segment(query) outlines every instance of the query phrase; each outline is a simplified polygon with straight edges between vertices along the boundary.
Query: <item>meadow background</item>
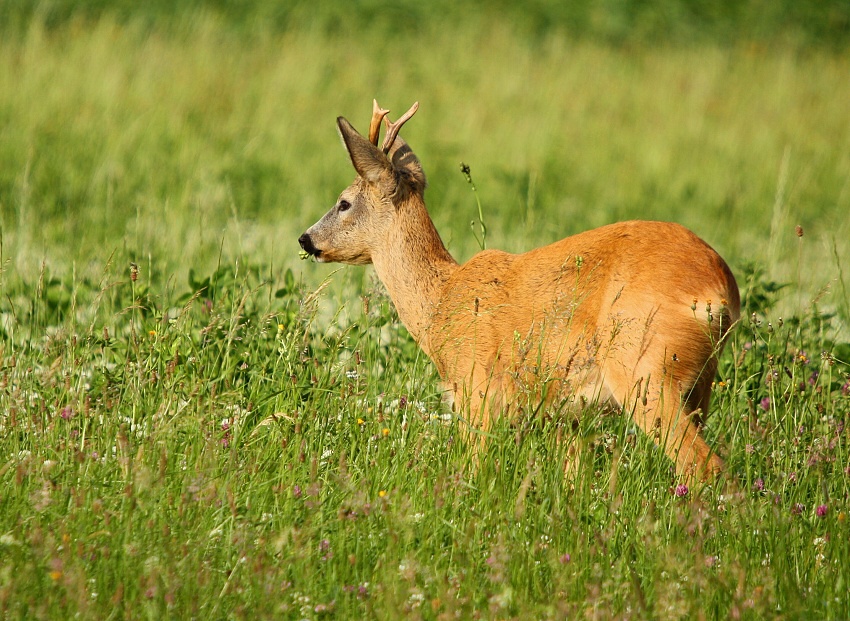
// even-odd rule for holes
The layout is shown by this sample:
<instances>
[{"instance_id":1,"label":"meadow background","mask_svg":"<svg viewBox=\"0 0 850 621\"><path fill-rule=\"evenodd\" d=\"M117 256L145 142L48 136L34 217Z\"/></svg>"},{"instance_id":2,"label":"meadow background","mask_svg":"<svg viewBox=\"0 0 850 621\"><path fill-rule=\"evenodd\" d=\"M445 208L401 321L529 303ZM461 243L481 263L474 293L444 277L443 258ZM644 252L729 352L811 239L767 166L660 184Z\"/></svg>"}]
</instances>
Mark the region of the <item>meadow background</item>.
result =
<instances>
[{"instance_id":1,"label":"meadow background","mask_svg":"<svg viewBox=\"0 0 850 621\"><path fill-rule=\"evenodd\" d=\"M4 618L684 618L849 618L850 530L848 523L850 364L850 6L845 2L551 2L323 2L0 2L0 40L0 614ZM707 436L729 462L727 482L710 488L681 489L666 458L623 416L588 410L577 427L558 416L503 421L494 428L485 460L473 465L463 424L441 410L435 370L405 331L370 270L301 263L296 240L354 177L333 123L340 113L365 131L374 97L397 114L418 99L422 108L403 131L426 168L429 209L451 252L462 261L479 249L471 224L479 214L459 162L469 164L482 202L488 246L519 252L613 220L636 218L678 221L697 232L728 259L744 295L745 315L723 356ZM568 451L579 459L576 478L565 481L561 470Z\"/></svg>"}]
</instances>

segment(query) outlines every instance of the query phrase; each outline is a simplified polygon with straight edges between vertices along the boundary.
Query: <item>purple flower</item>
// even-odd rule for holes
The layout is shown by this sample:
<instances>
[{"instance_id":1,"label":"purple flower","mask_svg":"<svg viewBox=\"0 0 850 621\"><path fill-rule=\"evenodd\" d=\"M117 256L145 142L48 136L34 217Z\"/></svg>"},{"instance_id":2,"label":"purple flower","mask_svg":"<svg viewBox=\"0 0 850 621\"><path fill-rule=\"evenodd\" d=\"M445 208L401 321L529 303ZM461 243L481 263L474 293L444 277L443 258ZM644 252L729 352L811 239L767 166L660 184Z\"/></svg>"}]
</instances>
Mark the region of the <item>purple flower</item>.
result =
<instances>
[{"instance_id":1,"label":"purple flower","mask_svg":"<svg viewBox=\"0 0 850 621\"><path fill-rule=\"evenodd\" d=\"M768 397L764 397L760 402L760 406L763 410L768 411L770 410L771 402L770 398Z\"/></svg>"},{"instance_id":2,"label":"purple flower","mask_svg":"<svg viewBox=\"0 0 850 621\"><path fill-rule=\"evenodd\" d=\"M60 412L60 417L65 420L66 420L70 419L73 415L74 414L73 409L69 406L65 406Z\"/></svg>"},{"instance_id":3,"label":"purple flower","mask_svg":"<svg viewBox=\"0 0 850 621\"><path fill-rule=\"evenodd\" d=\"M757 492L761 492L764 491L764 481L762 478L758 478L754 483L753 487Z\"/></svg>"},{"instance_id":4,"label":"purple flower","mask_svg":"<svg viewBox=\"0 0 850 621\"><path fill-rule=\"evenodd\" d=\"M792 507L791 511L793 515L798 515L802 514L805 510L805 506L801 503L795 503Z\"/></svg>"},{"instance_id":5,"label":"purple flower","mask_svg":"<svg viewBox=\"0 0 850 621\"><path fill-rule=\"evenodd\" d=\"M689 490L687 486L683 484L676 485L676 487L674 492L675 496L680 498L685 496L688 494Z\"/></svg>"},{"instance_id":6,"label":"purple flower","mask_svg":"<svg viewBox=\"0 0 850 621\"><path fill-rule=\"evenodd\" d=\"M559 558L559 562L562 564L566 564L570 562L571 560L571 556L569 553L565 553Z\"/></svg>"},{"instance_id":7,"label":"purple flower","mask_svg":"<svg viewBox=\"0 0 850 621\"><path fill-rule=\"evenodd\" d=\"M325 539L324 539L322 540L321 540L319 548L321 552L327 552L330 548L330 544L329 540Z\"/></svg>"},{"instance_id":8,"label":"purple flower","mask_svg":"<svg viewBox=\"0 0 850 621\"><path fill-rule=\"evenodd\" d=\"M819 375L819 371L815 370L816 371L813 371L808 380L809 385L814 386L817 382Z\"/></svg>"},{"instance_id":9,"label":"purple flower","mask_svg":"<svg viewBox=\"0 0 850 621\"><path fill-rule=\"evenodd\" d=\"M823 518L827 515L828 511L828 505L824 504L820 504L816 509L816 513L817 517L822 518Z\"/></svg>"},{"instance_id":10,"label":"purple flower","mask_svg":"<svg viewBox=\"0 0 850 621\"><path fill-rule=\"evenodd\" d=\"M301 498L302 494L302 490L300 486L296 483L293 488L293 497L297 499Z\"/></svg>"}]
</instances>

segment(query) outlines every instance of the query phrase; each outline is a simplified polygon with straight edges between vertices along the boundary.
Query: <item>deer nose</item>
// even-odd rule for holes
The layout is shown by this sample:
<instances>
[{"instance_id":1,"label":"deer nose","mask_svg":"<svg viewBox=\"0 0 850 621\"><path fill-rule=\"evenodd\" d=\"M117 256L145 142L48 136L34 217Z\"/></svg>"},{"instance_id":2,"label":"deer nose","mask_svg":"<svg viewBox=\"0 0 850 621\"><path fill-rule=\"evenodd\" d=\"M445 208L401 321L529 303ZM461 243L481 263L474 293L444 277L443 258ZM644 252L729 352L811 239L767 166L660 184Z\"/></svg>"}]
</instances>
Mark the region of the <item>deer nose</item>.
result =
<instances>
[{"instance_id":1,"label":"deer nose","mask_svg":"<svg viewBox=\"0 0 850 621\"><path fill-rule=\"evenodd\" d=\"M312 255L317 256L319 253L318 249L314 246L309 234L305 233L298 238L299 243L303 250Z\"/></svg>"}]
</instances>

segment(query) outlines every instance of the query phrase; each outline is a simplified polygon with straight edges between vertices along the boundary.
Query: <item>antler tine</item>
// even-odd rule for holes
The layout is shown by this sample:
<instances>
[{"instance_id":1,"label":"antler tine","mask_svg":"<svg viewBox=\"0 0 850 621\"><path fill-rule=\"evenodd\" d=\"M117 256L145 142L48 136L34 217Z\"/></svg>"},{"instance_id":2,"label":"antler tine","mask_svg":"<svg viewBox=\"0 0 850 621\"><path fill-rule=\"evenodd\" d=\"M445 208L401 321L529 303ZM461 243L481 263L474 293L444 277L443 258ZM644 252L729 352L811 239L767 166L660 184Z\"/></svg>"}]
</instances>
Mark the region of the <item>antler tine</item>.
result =
<instances>
[{"instance_id":1,"label":"antler tine","mask_svg":"<svg viewBox=\"0 0 850 621\"><path fill-rule=\"evenodd\" d=\"M373 98L373 115L370 123L369 136L370 142L377 147L379 138L381 120L382 121L390 111L380 107L377 101Z\"/></svg>"},{"instance_id":2,"label":"antler tine","mask_svg":"<svg viewBox=\"0 0 850 621\"><path fill-rule=\"evenodd\" d=\"M382 150L385 154L389 152L403 124L409 120L415 113L418 109L419 103L415 102L407 112L395 122L391 123L388 118L386 119L387 131L382 146Z\"/></svg>"}]
</instances>

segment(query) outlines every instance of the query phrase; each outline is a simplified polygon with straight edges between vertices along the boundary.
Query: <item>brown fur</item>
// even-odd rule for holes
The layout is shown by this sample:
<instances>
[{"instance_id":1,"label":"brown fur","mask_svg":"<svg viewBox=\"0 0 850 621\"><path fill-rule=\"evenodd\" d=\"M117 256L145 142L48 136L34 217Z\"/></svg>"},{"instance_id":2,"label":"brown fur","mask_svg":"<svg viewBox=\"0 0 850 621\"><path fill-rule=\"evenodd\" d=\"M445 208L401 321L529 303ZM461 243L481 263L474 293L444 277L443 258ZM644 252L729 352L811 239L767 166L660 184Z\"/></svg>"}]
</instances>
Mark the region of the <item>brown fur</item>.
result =
<instances>
[{"instance_id":1,"label":"brown fur","mask_svg":"<svg viewBox=\"0 0 850 621\"><path fill-rule=\"evenodd\" d=\"M397 308L401 320L435 364L454 404L473 424L486 429L495 414L541 404L607 403L631 412L637 424L660 444L676 463L678 473L708 479L722 470L722 461L705 443L699 429L701 418L708 414L711 386L727 332L739 316L740 299L735 279L723 259L695 234L677 224L637 221L610 224L519 255L493 250L481 251L460 267L447 252L424 206L425 177L416 156L400 138L386 156L341 118L337 122L359 178L341 194L336 206L300 238L302 245L320 260L357 264L372 263Z\"/></svg>"}]
</instances>

